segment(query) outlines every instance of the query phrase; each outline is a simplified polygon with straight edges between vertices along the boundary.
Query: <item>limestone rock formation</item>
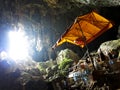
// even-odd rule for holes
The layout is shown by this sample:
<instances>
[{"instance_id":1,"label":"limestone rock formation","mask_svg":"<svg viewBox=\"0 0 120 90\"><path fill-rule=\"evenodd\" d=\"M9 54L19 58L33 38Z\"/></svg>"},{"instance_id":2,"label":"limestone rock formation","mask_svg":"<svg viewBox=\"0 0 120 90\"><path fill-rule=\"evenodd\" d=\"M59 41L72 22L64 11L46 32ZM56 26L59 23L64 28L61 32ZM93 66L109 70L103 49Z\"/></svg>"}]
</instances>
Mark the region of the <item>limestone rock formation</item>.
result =
<instances>
[{"instance_id":1,"label":"limestone rock formation","mask_svg":"<svg viewBox=\"0 0 120 90\"><path fill-rule=\"evenodd\" d=\"M103 53L105 55L113 50L115 50L119 52L120 54L120 39L115 40L107 41L101 44L98 50L99 53L100 49Z\"/></svg>"}]
</instances>

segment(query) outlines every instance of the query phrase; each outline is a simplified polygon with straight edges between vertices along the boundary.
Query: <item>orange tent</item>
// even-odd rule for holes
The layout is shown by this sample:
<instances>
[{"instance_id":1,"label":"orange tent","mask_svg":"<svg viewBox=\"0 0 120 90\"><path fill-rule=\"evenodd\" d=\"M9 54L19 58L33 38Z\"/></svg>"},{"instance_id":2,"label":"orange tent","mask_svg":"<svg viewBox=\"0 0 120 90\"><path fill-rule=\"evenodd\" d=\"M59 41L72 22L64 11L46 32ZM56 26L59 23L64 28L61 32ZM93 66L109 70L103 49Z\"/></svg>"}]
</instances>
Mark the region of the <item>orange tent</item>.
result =
<instances>
[{"instance_id":1,"label":"orange tent","mask_svg":"<svg viewBox=\"0 0 120 90\"><path fill-rule=\"evenodd\" d=\"M85 45L86 44L90 43L93 40L109 29L113 26L111 22L97 13L96 12L92 12L90 13L89 13L85 15L77 17L74 22L65 32L55 44L52 48L56 48L55 47L60 45L64 43L64 42L68 42L79 46L83 48Z\"/></svg>"}]
</instances>

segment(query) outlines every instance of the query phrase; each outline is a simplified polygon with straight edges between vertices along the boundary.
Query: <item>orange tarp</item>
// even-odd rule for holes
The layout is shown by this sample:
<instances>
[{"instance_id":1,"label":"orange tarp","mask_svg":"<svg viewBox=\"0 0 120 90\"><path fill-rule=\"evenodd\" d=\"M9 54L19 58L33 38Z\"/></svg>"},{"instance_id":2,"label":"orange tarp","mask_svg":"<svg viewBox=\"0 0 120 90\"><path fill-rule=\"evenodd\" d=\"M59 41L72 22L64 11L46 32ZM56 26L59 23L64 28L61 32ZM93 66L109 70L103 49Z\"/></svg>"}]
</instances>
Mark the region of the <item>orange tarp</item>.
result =
<instances>
[{"instance_id":1,"label":"orange tarp","mask_svg":"<svg viewBox=\"0 0 120 90\"><path fill-rule=\"evenodd\" d=\"M86 44L90 43L93 40L109 29L113 26L111 22L97 13L96 12L92 12L90 13L89 13L85 15L77 17L74 22L65 32L55 44L53 47L54 49L57 45L58 46L64 43L64 42L68 42L79 46L83 48L85 45Z\"/></svg>"}]
</instances>

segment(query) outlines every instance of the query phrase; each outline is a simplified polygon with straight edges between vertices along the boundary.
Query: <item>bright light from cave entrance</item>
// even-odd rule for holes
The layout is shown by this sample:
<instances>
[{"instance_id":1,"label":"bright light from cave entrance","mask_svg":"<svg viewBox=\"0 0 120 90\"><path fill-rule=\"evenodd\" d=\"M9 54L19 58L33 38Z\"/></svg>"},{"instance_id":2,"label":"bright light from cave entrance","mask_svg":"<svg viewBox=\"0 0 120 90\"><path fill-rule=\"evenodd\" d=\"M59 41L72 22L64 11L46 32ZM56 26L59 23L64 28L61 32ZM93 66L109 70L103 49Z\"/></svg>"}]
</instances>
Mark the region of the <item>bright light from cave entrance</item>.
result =
<instances>
[{"instance_id":1,"label":"bright light from cave entrance","mask_svg":"<svg viewBox=\"0 0 120 90\"><path fill-rule=\"evenodd\" d=\"M27 38L28 37L24 35L26 34L22 31L13 31L15 32L12 31L10 33L9 31L10 45L9 49L10 47L9 51L9 55L12 59L16 60L18 60L16 59L21 60L27 57L28 55L28 50L29 44Z\"/></svg>"}]
</instances>

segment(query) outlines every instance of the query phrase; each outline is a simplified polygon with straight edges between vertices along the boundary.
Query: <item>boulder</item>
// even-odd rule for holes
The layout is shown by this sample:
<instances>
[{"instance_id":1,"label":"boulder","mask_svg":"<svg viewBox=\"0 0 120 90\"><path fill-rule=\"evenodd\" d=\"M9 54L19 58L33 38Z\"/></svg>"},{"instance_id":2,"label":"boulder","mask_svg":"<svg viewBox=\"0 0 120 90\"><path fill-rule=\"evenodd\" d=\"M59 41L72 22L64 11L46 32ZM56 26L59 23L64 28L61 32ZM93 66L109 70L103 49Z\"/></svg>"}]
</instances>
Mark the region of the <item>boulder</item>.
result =
<instances>
[{"instance_id":1,"label":"boulder","mask_svg":"<svg viewBox=\"0 0 120 90\"><path fill-rule=\"evenodd\" d=\"M118 39L116 40L107 41L101 44L98 50L98 53L102 52L105 56L107 56L109 52L110 53L114 51L115 51L119 54L120 54L120 39ZM119 55L119 56L120 56L120 55Z\"/></svg>"}]
</instances>

